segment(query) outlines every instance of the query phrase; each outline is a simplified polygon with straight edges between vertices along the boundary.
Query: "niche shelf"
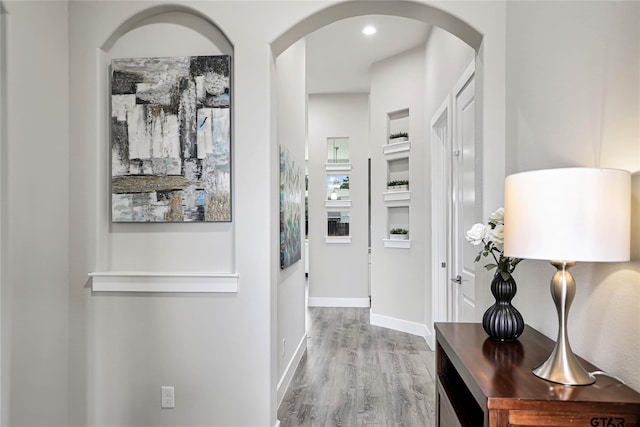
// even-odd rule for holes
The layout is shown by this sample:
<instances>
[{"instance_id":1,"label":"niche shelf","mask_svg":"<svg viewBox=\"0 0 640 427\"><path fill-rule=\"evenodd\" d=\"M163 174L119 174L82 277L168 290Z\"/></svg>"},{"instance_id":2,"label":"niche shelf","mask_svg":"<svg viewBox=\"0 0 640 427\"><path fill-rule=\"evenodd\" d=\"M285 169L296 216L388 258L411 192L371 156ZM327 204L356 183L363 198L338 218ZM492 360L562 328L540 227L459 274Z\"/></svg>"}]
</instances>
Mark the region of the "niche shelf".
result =
<instances>
[{"instance_id":1,"label":"niche shelf","mask_svg":"<svg viewBox=\"0 0 640 427\"><path fill-rule=\"evenodd\" d=\"M325 203L325 207L330 208L350 208L351 206L351 200L326 200Z\"/></svg>"},{"instance_id":2,"label":"niche shelf","mask_svg":"<svg viewBox=\"0 0 640 427\"><path fill-rule=\"evenodd\" d=\"M409 108L402 109L387 113L387 123L388 133L387 138L386 151L394 152L398 150L403 151L408 150L410 146L409 121Z\"/></svg>"},{"instance_id":3,"label":"niche shelf","mask_svg":"<svg viewBox=\"0 0 640 427\"><path fill-rule=\"evenodd\" d=\"M410 249L411 245L411 240L403 240L387 239L383 239L383 245L385 248L406 249Z\"/></svg>"},{"instance_id":4,"label":"niche shelf","mask_svg":"<svg viewBox=\"0 0 640 427\"><path fill-rule=\"evenodd\" d=\"M327 234L325 237L325 244L351 244L351 237L349 229L350 223L350 211L338 210L340 211L327 211Z\"/></svg>"},{"instance_id":5,"label":"niche shelf","mask_svg":"<svg viewBox=\"0 0 640 427\"><path fill-rule=\"evenodd\" d=\"M383 197L383 201L388 203L391 202L406 202L410 201L411 195L410 191L387 191L382 193Z\"/></svg>"},{"instance_id":6,"label":"niche shelf","mask_svg":"<svg viewBox=\"0 0 640 427\"><path fill-rule=\"evenodd\" d=\"M325 239L325 243L328 244L350 244L352 239L351 236L326 236Z\"/></svg>"},{"instance_id":7,"label":"niche shelf","mask_svg":"<svg viewBox=\"0 0 640 427\"><path fill-rule=\"evenodd\" d=\"M387 160L387 182L396 181L409 181L409 156L392 159Z\"/></svg>"},{"instance_id":8,"label":"niche shelf","mask_svg":"<svg viewBox=\"0 0 640 427\"><path fill-rule=\"evenodd\" d=\"M325 164L325 169L327 172L346 171L350 171L352 166L350 162L349 141L349 137L327 137L327 161Z\"/></svg>"},{"instance_id":9,"label":"niche shelf","mask_svg":"<svg viewBox=\"0 0 640 427\"><path fill-rule=\"evenodd\" d=\"M409 217L411 196L410 187L409 158L411 146L409 133L410 115L410 109L406 108L387 113L387 143L382 147L387 173L386 191L382 192L383 201L387 209L387 236L383 240L384 248L409 249L411 245L409 225ZM394 228L400 228L409 230L409 234L406 239L392 238L388 231Z\"/></svg>"},{"instance_id":10,"label":"niche shelf","mask_svg":"<svg viewBox=\"0 0 640 427\"><path fill-rule=\"evenodd\" d=\"M383 154L388 155L399 153L408 152L410 151L410 140L395 142L390 142L383 146Z\"/></svg>"},{"instance_id":11,"label":"niche shelf","mask_svg":"<svg viewBox=\"0 0 640 427\"><path fill-rule=\"evenodd\" d=\"M332 174L327 174L326 180L327 186L326 191L325 208L351 208L350 189L350 175Z\"/></svg>"},{"instance_id":12,"label":"niche shelf","mask_svg":"<svg viewBox=\"0 0 640 427\"><path fill-rule=\"evenodd\" d=\"M383 246L386 248L407 249L411 247L410 235L411 231L409 227L410 222L409 219L409 206L387 206L387 237L383 239ZM406 235L407 239L405 240L395 238L391 238L390 230L397 228L404 229L409 231L408 235Z\"/></svg>"},{"instance_id":13,"label":"niche shelf","mask_svg":"<svg viewBox=\"0 0 640 427\"><path fill-rule=\"evenodd\" d=\"M325 163L325 170L328 172L347 172L351 170L352 168L352 164L350 163Z\"/></svg>"},{"instance_id":14,"label":"niche shelf","mask_svg":"<svg viewBox=\"0 0 640 427\"><path fill-rule=\"evenodd\" d=\"M406 156L387 160L387 187L386 191L382 193L384 203L406 202L407 206L411 198L409 176L409 157Z\"/></svg>"}]
</instances>

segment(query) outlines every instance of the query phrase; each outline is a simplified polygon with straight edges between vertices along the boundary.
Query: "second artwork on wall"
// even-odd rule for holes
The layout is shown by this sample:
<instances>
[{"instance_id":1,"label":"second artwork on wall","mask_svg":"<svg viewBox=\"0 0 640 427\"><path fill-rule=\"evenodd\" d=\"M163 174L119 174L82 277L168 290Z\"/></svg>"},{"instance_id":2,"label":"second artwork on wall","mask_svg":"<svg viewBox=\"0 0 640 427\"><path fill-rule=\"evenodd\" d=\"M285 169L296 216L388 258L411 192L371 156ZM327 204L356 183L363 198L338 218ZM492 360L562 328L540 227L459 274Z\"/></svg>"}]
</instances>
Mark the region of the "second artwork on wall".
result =
<instances>
[{"instance_id":1,"label":"second artwork on wall","mask_svg":"<svg viewBox=\"0 0 640 427\"><path fill-rule=\"evenodd\" d=\"M284 146L280 146L280 268L284 269L301 259L301 207L302 199L301 176L301 171L290 152Z\"/></svg>"}]
</instances>

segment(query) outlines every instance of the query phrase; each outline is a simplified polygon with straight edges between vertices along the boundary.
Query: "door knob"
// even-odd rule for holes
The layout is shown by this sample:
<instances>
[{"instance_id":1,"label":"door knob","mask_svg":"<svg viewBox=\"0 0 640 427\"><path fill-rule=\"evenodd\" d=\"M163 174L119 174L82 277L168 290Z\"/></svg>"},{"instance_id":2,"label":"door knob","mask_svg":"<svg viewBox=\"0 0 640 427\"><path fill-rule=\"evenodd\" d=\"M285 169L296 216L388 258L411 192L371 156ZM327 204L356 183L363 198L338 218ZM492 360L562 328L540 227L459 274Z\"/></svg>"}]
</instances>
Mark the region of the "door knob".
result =
<instances>
[{"instance_id":1,"label":"door knob","mask_svg":"<svg viewBox=\"0 0 640 427\"><path fill-rule=\"evenodd\" d=\"M457 275L456 278L452 278L451 281L456 283L460 284L462 283L462 279L461 275Z\"/></svg>"}]
</instances>

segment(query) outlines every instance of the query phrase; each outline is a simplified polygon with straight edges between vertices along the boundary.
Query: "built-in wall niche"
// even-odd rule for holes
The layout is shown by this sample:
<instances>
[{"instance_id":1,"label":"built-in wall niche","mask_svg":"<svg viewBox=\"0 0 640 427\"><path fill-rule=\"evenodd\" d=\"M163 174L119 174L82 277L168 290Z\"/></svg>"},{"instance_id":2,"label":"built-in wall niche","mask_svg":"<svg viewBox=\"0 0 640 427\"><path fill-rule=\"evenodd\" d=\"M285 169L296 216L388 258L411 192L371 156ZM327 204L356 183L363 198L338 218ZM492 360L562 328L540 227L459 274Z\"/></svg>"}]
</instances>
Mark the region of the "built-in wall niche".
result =
<instances>
[{"instance_id":1,"label":"built-in wall niche","mask_svg":"<svg viewBox=\"0 0 640 427\"><path fill-rule=\"evenodd\" d=\"M387 161L387 183L400 181L405 182L408 187L409 176L409 157L403 157Z\"/></svg>"},{"instance_id":2,"label":"built-in wall niche","mask_svg":"<svg viewBox=\"0 0 640 427\"><path fill-rule=\"evenodd\" d=\"M409 157L402 157L387 161L387 177L386 190L383 194L383 199L385 202L404 201L410 200L409 164Z\"/></svg>"},{"instance_id":3,"label":"built-in wall niche","mask_svg":"<svg viewBox=\"0 0 640 427\"><path fill-rule=\"evenodd\" d=\"M349 194L349 188L350 182L349 175L327 175L327 185L325 207L351 207L351 202Z\"/></svg>"},{"instance_id":4,"label":"built-in wall niche","mask_svg":"<svg viewBox=\"0 0 640 427\"><path fill-rule=\"evenodd\" d=\"M394 206L392 207L387 207L387 236L383 241L384 247L391 248L410 248L409 210L409 206Z\"/></svg>"},{"instance_id":5,"label":"built-in wall niche","mask_svg":"<svg viewBox=\"0 0 640 427\"><path fill-rule=\"evenodd\" d=\"M349 149L349 137L329 137L327 140L327 154L326 171L337 171L350 170L351 168Z\"/></svg>"},{"instance_id":6,"label":"built-in wall niche","mask_svg":"<svg viewBox=\"0 0 640 427\"><path fill-rule=\"evenodd\" d=\"M350 225L350 211L327 211L327 235L325 239L326 243L350 243L351 239L349 227Z\"/></svg>"},{"instance_id":7,"label":"built-in wall niche","mask_svg":"<svg viewBox=\"0 0 640 427\"><path fill-rule=\"evenodd\" d=\"M383 152L386 154L408 151L410 148L409 119L409 109L404 109L388 113L387 114L387 142L383 148Z\"/></svg>"}]
</instances>

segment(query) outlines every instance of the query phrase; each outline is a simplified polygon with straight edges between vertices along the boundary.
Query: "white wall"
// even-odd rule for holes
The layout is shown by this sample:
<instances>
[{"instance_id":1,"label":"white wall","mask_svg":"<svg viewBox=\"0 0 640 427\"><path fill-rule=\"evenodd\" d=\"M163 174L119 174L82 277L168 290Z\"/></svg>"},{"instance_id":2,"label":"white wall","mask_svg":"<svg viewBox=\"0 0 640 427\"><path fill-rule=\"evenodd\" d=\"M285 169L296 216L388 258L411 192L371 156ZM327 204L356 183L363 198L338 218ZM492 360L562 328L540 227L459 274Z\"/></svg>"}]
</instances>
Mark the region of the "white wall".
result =
<instances>
[{"instance_id":1,"label":"white wall","mask_svg":"<svg viewBox=\"0 0 640 427\"><path fill-rule=\"evenodd\" d=\"M434 27L426 43L425 73L426 77L425 100L425 114L428 122L442 104L466 68L474 59L475 51L468 45L453 35L437 27ZM427 133L427 139L430 140L430 129Z\"/></svg>"},{"instance_id":2,"label":"white wall","mask_svg":"<svg viewBox=\"0 0 640 427\"><path fill-rule=\"evenodd\" d=\"M2 157L2 202L3 206L2 239L2 425L38 425L67 426L68 380L68 305L67 301L69 248L68 242L69 150L67 6L65 2L50 2L35 4L28 2L2 2L6 12L5 31L2 35L4 74L6 81L3 104Z\"/></svg>"},{"instance_id":3,"label":"white wall","mask_svg":"<svg viewBox=\"0 0 640 427\"><path fill-rule=\"evenodd\" d=\"M230 272L234 270L234 253L228 249L233 246L233 223L167 224L129 224L115 223L110 225L107 234L102 237L106 250L99 262L106 271L205 271ZM114 58L157 57L211 55L232 55L232 49L228 43L221 42L216 46L206 36L179 23L185 19L186 14L174 13L166 16L167 23L155 23L136 28L120 37L108 51L102 54L106 62ZM217 32L214 28L208 32ZM101 218L103 222L109 218Z\"/></svg>"},{"instance_id":4,"label":"white wall","mask_svg":"<svg viewBox=\"0 0 640 427\"><path fill-rule=\"evenodd\" d=\"M21 212L3 219L3 341L2 352L3 418L17 425L38 425L45 416L47 425L127 424L196 424L205 419L207 424L274 424L277 374L276 346L277 236L273 234L277 198L275 161L277 146L273 133L271 98L273 64L269 44L295 24L332 2L179 2L182 9L189 7L219 25L235 46L236 121L234 163L234 226L226 232L195 226L197 237L175 234L175 241L195 241L203 248L211 247L208 238L229 242L227 256L211 262L199 254L192 258L160 254L172 266L192 270L232 264L240 275L240 292L235 296L124 295L100 296L90 294L87 272L114 267L156 268L155 258L127 258L127 240L140 246L140 236L115 235L104 218L108 200L105 183L108 172L105 113L105 56L99 49L137 24L135 14L158 5L157 12L176 8L159 2L73 2L69 3L21 2L11 11L13 3L6 3L9 14L21 19L8 18L9 61L8 87L25 92L24 78L34 72L40 81L55 81L47 92L39 92L45 102L56 102L48 117L71 117L68 143L64 130L53 133L31 126L24 132L10 130L30 116L30 104L11 102L5 151L19 154L23 135L38 134L31 142L34 150L68 147L69 203L57 199L46 208L73 226L68 234L59 222L43 230L23 225L31 218ZM479 24L500 39L500 19L491 17L492 7L471 4L441 4L444 9L456 9L467 21ZM157 410L159 381L174 382L180 407L165 413ZM9 178L2 199L26 191L25 182L12 177L14 169L7 167L0 172ZM32 256L53 241L56 250L43 269L33 269ZM12 276L18 271L34 291L15 299L10 290L24 282ZM174 241L150 225L155 244ZM44 351L26 351L26 345L42 344L56 342ZM46 181L64 187L66 179L54 174ZM175 47L183 39L163 37L163 44ZM118 388L131 378L136 394ZM496 43L497 62L490 61L489 67L499 66L502 51ZM16 324L12 318L12 306L20 309ZM62 101L57 91L68 93L71 101ZM72 85L66 91L67 64ZM38 367L45 367L48 375L40 375ZM56 54L56 61L50 60L46 54ZM44 60L32 67L28 61ZM12 400L23 394L30 399ZM113 250L121 242L122 253ZM106 354L115 350L113 359ZM42 291L32 286L42 284ZM18 258L24 252L31 256Z\"/></svg>"},{"instance_id":5,"label":"white wall","mask_svg":"<svg viewBox=\"0 0 640 427\"><path fill-rule=\"evenodd\" d=\"M273 233L277 142L272 136L271 57L269 44L298 22L332 2L182 2L217 23L233 43L235 56L234 227L227 260L240 275L240 292L233 296L95 296L88 289L87 273L101 267L106 245L97 237L109 226L101 220L107 198L99 177L108 171L102 108L98 102L104 82L99 82L99 48L124 21L157 3L133 2L71 2L67 11L67 2L6 2L7 16L7 117L2 161L3 197L7 214L3 219L2 300L2 419L8 425L198 425L273 425L275 421L275 393L278 375L274 302L277 298L277 237ZM505 166L505 130L509 134L508 172L557 164L569 131L578 131L598 119L580 106L574 110L528 97L539 93L549 100L576 81L589 92L588 105L601 106L607 135L620 135L632 145L638 138L638 4L633 2L564 3L447 1L430 3L463 19L484 35L478 57L484 145L483 210L485 216L502 201ZM640 389L637 369L638 340L638 261L614 266L578 266L575 270L580 290L572 311L572 338L576 351ZM517 301L535 301L540 310L522 309L528 322L551 335L555 324L546 286L549 278L535 263L526 263L519 271L520 292ZM602 150L601 164L638 170L638 151L623 149L608 136ZM160 381L171 381L176 387L177 410L161 412L158 407ZM48 192L39 195L48 216L36 215L30 188L46 179ZM530 140L542 144L544 155L528 156L525 148ZM34 126L32 99L37 99L47 108ZM554 127L548 124L547 108L553 112L551 118L566 116L571 119ZM629 90L591 85L603 82L633 87ZM31 77L48 85L44 91L28 84ZM609 117L627 116L614 131ZM27 164L25 157L35 151L46 154ZM602 75L593 74L601 63L611 67ZM577 138L571 142L572 153L582 152ZM190 265L184 268L200 268L205 257ZM422 314L410 307L409 312L420 321ZM600 134L595 127L583 139ZM532 139L530 129L544 130ZM593 160L579 154L580 164ZM211 229L201 239L217 236ZM607 98L597 98L596 86ZM136 395L119 386L133 387Z\"/></svg>"},{"instance_id":6,"label":"white wall","mask_svg":"<svg viewBox=\"0 0 640 427\"><path fill-rule=\"evenodd\" d=\"M51 425L169 425L173 424L254 425L274 424L278 364L276 358L277 234L273 235L277 203L276 139L273 134L271 89L273 65L269 44L298 22L333 2L180 2L180 10L190 9L216 23L234 44L235 85L234 184L234 225L228 231L196 226L192 237L167 227L175 240L150 225L155 244L185 240L210 249L211 239L224 242L229 254L210 263L205 254L186 259L177 253L160 255L172 268L190 270L233 265L240 276L240 291L236 296L128 295L91 295L87 272L114 267L158 268L155 258L122 257L112 249L120 243L127 255L127 240L140 246L141 235L123 236L106 223L108 156L105 90L108 76L104 73L107 57L99 50L138 24L139 13L156 6L155 12L177 9L161 2L120 2L7 2L8 78L9 92L5 166L2 171L7 186L2 195L10 213L3 219L2 346L2 417L15 425ZM13 202L30 189L18 168L24 135L31 136L31 151L64 147L69 168L37 167L48 172L47 181L69 193L48 203L47 212L62 219L54 224L35 222ZM497 89L487 96L495 114L487 119L492 125L499 121L503 97L503 17L494 13L504 9L501 3L445 2L438 6L450 10L485 33L487 69L498 73L487 75L486 86ZM32 75L51 85L38 93L44 103L56 104L48 113L53 123L69 123L69 130L26 124L32 104L12 100L31 90L24 80ZM171 381L176 387L178 408L163 413L158 408L160 382ZM152 39L148 49L183 48L182 37L155 44ZM33 255L51 249L41 268L33 268ZM488 126L498 144L504 140L500 126ZM13 296L13 288L25 293ZM72 84L66 89L67 75Z\"/></svg>"},{"instance_id":7,"label":"white wall","mask_svg":"<svg viewBox=\"0 0 640 427\"><path fill-rule=\"evenodd\" d=\"M184 296L157 296L92 294L83 302L88 309L89 334L101 339L93 341L87 338L87 348L91 355L88 387L96 401L89 402L88 422L97 424L128 425L151 423L157 425L181 423L202 424L203 415L213 417L224 405L225 396L210 390L214 382L223 379L227 372L217 372L218 379L210 374L217 371L216 361L225 361L215 343L220 337L212 326L223 321L215 298L192 299ZM233 224L108 224L108 209L99 209L95 213L100 231L96 237L98 248L95 270L104 271L199 272L206 271L235 272L233 246L234 235ZM113 58L198 55L230 53L227 45L216 46L202 34L181 23L184 14L165 15L166 23L155 23L134 29L116 40L114 45L103 52L95 50L87 59L96 60L98 55L103 67ZM101 166L110 164L104 150L98 150L94 159L74 157L72 169L76 180L88 171L105 171ZM160 385L175 386L178 403L175 410L161 410L157 403ZM97 104L78 100L79 106L96 108L98 124L102 126L108 117L102 107L109 102L109 97L97 97ZM99 189L93 197L108 199L102 175L93 174L89 176L98 181ZM99 93L107 93L103 68L94 77ZM83 191L73 192L72 205L77 208L80 201L76 196L87 198ZM108 140L96 138L97 146L108 146ZM74 81L86 81L87 75L75 75ZM207 407L206 411L198 412L192 408ZM198 379L198 372L209 373ZM79 210L93 208L84 204ZM213 398L219 402L207 405Z\"/></svg>"},{"instance_id":8,"label":"white wall","mask_svg":"<svg viewBox=\"0 0 640 427\"><path fill-rule=\"evenodd\" d=\"M309 197L309 250L310 254L309 277L309 305L368 305L368 152L369 130L369 103L367 94L337 94L335 95L309 95L308 100ZM349 152L352 168L349 172L327 172L324 167L327 160L327 140L331 137L349 137ZM349 174L351 208L325 208L328 174L338 175ZM350 211L350 226L351 244L325 244L327 233L327 212L345 210Z\"/></svg>"},{"instance_id":9,"label":"white wall","mask_svg":"<svg viewBox=\"0 0 640 427\"><path fill-rule=\"evenodd\" d=\"M304 180L306 120L305 63L305 41L301 40L282 53L276 60L277 74L277 120L278 142L290 152L300 170L300 191L304 195ZM305 313L305 281L304 258L283 270L279 270L278 279L277 318L278 332L277 336L278 376L278 402L280 402L293 375L298 363L306 348ZM300 207L300 219L304 221L304 198ZM300 235L302 255L304 257L303 235ZM301 223L301 233L304 233L304 223Z\"/></svg>"},{"instance_id":10,"label":"white wall","mask_svg":"<svg viewBox=\"0 0 640 427\"><path fill-rule=\"evenodd\" d=\"M507 7L507 172L512 173L528 170L570 166L611 167L636 172L640 171L640 24L640 4L636 2L508 2ZM640 351L640 263L637 252L629 263L610 264L580 263L572 270L577 282L577 293L569 317L569 334L573 350L606 371L622 378L632 387L640 391L640 371L637 364ZM524 261L515 274L520 289L514 303L522 311L525 321L555 339L557 328L557 318L548 287L549 280L555 270L546 262ZM637 198L639 181L634 179L634 190ZM636 228L633 238L636 244L640 241ZM637 224L639 220L637 209L632 220Z\"/></svg>"},{"instance_id":11,"label":"white wall","mask_svg":"<svg viewBox=\"0 0 640 427\"><path fill-rule=\"evenodd\" d=\"M277 141L272 136L272 102L270 95L273 60L268 43L303 16L320 6L312 3L301 8L278 8L267 2L181 2L217 25L233 44L234 62L233 192L233 224L166 227L160 224L124 230L109 226L103 213L108 197L102 175L108 172L108 155L104 106L99 103L106 85L103 78L104 60L100 48L123 25L135 26L135 14L149 9L154 3L132 2L74 2L70 4L71 95L70 110L74 119L71 134L71 238L70 321L71 339L71 425L275 425L276 391L278 377L276 305L278 288L277 239L277 184ZM202 271L233 269L240 277L238 294L180 295L92 294L87 287L87 272L114 267ZM195 50L193 30L181 28L163 31L149 40L155 52L174 54L174 50ZM154 244L189 243L201 251L189 258L179 254L176 246L158 257L139 258L136 250L150 241ZM160 410L160 385L175 385L176 409ZM210 46L208 53L217 53L216 46ZM185 25L202 33L202 27ZM176 8L163 5L158 11Z\"/></svg>"},{"instance_id":12,"label":"white wall","mask_svg":"<svg viewBox=\"0 0 640 427\"><path fill-rule=\"evenodd\" d=\"M394 319L407 322L406 326L420 325L421 335L426 335L424 324L426 281L430 271L426 264L430 241L427 237L426 228L429 223L423 186L429 174L425 164L425 135L428 119L425 115L425 48L420 47L373 64L371 71L371 135L370 139L372 164L371 201L371 258L372 322L379 324L381 319ZM383 201L382 193L386 191L387 177L387 159L383 154L382 148L388 141L388 113L409 108L409 138L411 143L409 159L409 176L411 194L409 220L410 249L383 248L383 240L388 238L389 227L387 217L387 205Z\"/></svg>"},{"instance_id":13,"label":"white wall","mask_svg":"<svg viewBox=\"0 0 640 427\"><path fill-rule=\"evenodd\" d=\"M482 146L482 178L481 182L482 194L481 209L485 218L498 206L502 205L504 196L505 150L505 100L507 87L505 83L505 49L506 1L475 1L443 1L431 3L468 23L482 34L482 43L477 48L476 65L476 103L481 109L477 134ZM490 285L491 275L485 275L484 280Z\"/></svg>"}]
</instances>

